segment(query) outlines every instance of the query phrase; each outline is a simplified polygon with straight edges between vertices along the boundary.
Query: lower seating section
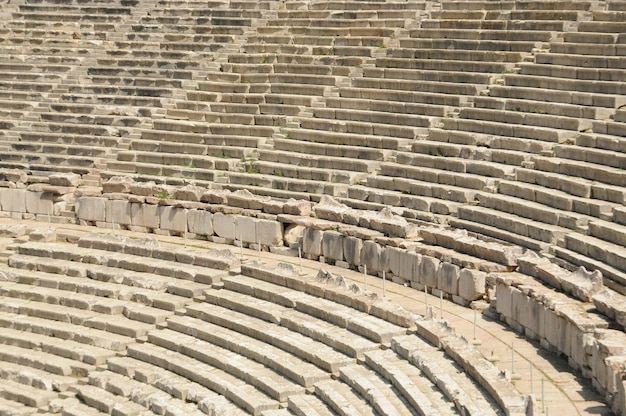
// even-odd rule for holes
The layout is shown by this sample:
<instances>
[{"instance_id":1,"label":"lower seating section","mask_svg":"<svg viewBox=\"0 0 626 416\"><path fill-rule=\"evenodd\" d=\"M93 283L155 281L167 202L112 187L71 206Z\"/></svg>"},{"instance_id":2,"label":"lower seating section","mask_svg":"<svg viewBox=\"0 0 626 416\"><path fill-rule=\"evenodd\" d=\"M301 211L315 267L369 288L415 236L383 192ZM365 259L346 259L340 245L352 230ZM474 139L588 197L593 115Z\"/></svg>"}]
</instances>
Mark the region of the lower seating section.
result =
<instances>
[{"instance_id":1,"label":"lower seating section","mask_svg":"<svg viewBox=\"0 0 626 416\"><path fill-rule=\"evenodd\" d=\"M47 411L66 414L126 413L157 414L274 414L376 414L381 411L404 415L433 414L502 414L501 405L470 377L457 375L457 363L414 333L416 328L394 323L363 311L313 294L325 287L325 283L253 264L241 269L242 274L229 273L225 255L180 249L151 240L138 241L109 235L83 234L75 244L65 243L26 242L16 245L1 273L5 278L0 284L0 341L2 345L0 379L0 405L23 410L25 414ZM291 282L287 287L278 283L286 279ZM302 289L290 288L298 280Z\"/></svg>"}]
</instances>

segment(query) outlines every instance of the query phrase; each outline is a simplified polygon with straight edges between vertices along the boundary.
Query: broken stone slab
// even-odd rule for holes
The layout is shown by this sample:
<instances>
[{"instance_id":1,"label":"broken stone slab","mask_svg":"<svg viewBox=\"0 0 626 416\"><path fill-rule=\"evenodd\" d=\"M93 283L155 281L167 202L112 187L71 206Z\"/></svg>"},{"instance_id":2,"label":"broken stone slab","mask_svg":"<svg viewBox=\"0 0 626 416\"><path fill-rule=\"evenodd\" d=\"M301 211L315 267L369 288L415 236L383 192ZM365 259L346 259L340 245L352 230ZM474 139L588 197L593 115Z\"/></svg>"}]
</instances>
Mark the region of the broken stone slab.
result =
<instances>
[{"instance_id":1,"label":"broken stone slab","mask_svg":"<svg viewBox=\"0 0 626 416\"><path fill-rule=\"evenodd\" d=\"M0 224L0 237L16 238L23 236L26 232L26 225L22 224Z\"/></svg>"},{"instance_id":2,"label":"broken stone slab","mask_svg":"<svg viewBox=\"0 0 626 416\"><path fill-rule=\"evenodd\" d=\"M323 219L340 223L343 222L343 217L345 213L349 212L353 209L335 200L332 196L327 195L323 195L320 200L319 203L314 206L313 210L317 218Z\"/></svg>"},{"instance_id":3,"label":"broken stone slab","mask_svg":"<svg viewBox=\"0 0 626 416\"><path fill-rule=\"evenodd\" d=\"M12 169L0 168L0 180L12 182L16 184L19 183L26 183L28 179L28 175L25 171L17 169Z\"/></svg>"},{"instance_id":4,"label":"broken stone slab","mask_svg":"<svg viewBox=\"0 0 626 416\"><path fill-rule=\"evenodd\" d=\"M303 200L298 200L291 198L285 202L283 206L283 210L284 214L309 217L312 212L312 208L313 204L311 202Z\"/></svg>"},{"instance_id":5,"label":"broken stone slab","mask_svg":"<svg viewBox=\"0 0 626 416\"><path fill-rule=\"evenodd\" d=\"M593 296L603 289L603 284L602 273L598 270L591 272L587 271L582 265L573 273L558 266L546 258L529 251L525 256L518 259L519 272L539 279L545 283L578 299L584 302L591 302Z\"/></svg>"},{"instance_id":6,"label":"broken stone slab","mask_svg":"<svg viewBox=\"0 0 626 416\"><path fill-rule=\"evenodd\" d=\"M416 225L408 222L407 220L400 216L395 214L392 210L386 207L382 210L370 216L363 215L369 219L369 227L377 231L379 231L390 237L398 237L408 239L412 239L418 237L419 233L419 227Z\"/></svg>"},{"instance_id":7,"label":"broken stone slab","mask_svg":"<svg viewBox=\"0 0 626 416\"><path fill-rule=\"evenodd\" d=\"M254 210L262 210L264 202L270 199L269 197L261 197L257 195L252 193L246 189L243 189L232 192L227 195L227 204L231 206Z\"/></svg>"},{"instance_id":8,"label":"broken stone slab","mask_svg":"<svg viewBox=\"0 0 626 416\"><path fill-rule=\"evenodd\" d=\"M199 202L206 189L202 187L191 185L187 185L182 187L175 190L173 194L174 198L179 200Z\"/></svg>"},{"instance_id":9,"label":"broken stone slab","mask_svg":"<svg viewBox=\"0 0 626 416\"><path fill-rule=\"evenodd\" d=\"M128 176L114 176L102 182L102 189L103 193L131 193L131 185L135 182L132 178Z\"/></svg>"},{"instance_id":10,"label":"broken stone slab","mask_svg":"<svg viewBox=\"0 0 626 416\"><path fill-rule=\"evenodd\" d=\"M66 187L70 187L74 188L79 186L81 180L81 176L77 174L73 173L54 173L49 176L49 184L53 186Z\"/></svg>"},{"instance_id":11,"label":"broken stone slab","mask_svg":"<svg viewBox=\"0 0 626 416\"><path fill-rule=\"evenodd\" d=\"M592 301L596 308L607 317L616 321L622 328L626 328L626 297L610 289L603 289L592 296Z\"/></svg>"},{"instance_id":12,"label":"broken stone slab","mask_svg":"<svg viewBox=\"0 0 626 416\"><path fill-rule=\"evenodd\" d=\"M283 237L286 246L293 248L301 247L303 237L305 229L305 227L300 225L295 224L291 224L286 227Z\"/></svg>"},{"instance_id":13,"label":"broken stone slab","mask_svg":"<svg viewBox=\"0 0 626 416\"><path fill-rule=\"evenodd\" d=\"M231 192L228 190L206 190L201 196L200 201L205 202L211 204L227 204L228 200L228 196Z\"/></svg>"},{"instance_id":14,"label":"broken stone slab","mask_svg":"<svg viewBox=\"0 0 626 416\"><path fill-rule=\"evenodd\" d=\"M29 237L30 241L39 242L56 242L56 231L51 229L36 229L30 233Z\"/></svg>"}]
</instances>

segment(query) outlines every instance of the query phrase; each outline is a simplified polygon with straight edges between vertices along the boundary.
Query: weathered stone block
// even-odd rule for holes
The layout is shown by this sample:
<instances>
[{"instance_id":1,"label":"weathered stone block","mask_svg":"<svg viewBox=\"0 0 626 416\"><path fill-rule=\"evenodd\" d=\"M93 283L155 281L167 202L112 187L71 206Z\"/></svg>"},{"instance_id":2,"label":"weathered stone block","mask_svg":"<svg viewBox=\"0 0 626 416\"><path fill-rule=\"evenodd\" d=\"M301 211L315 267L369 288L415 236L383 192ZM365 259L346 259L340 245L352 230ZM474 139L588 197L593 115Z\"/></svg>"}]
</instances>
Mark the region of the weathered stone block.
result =
<instances>
[{"instance_id":1,"label":"weathered stone block","mask_svg":"<svg viewBox=\"0 0 626 416\"><path fill-rule=\"evenodd\" d=\"M90 197L83 197L78 199L76 208L77 212L77 216L80 220L93 221L106 221L106 201L104 198Z\"/></svg>"},{"instance_id":2,"label":"weathered stone block","mask_svg":"<svg viewBox=\"0 0 626 416\"><path fill-rule=\"evenodd\" d=\"M132 226L139 227L144 227L150 229L158 229L160 226L160 222L159 207L155 205L147 204L135 203L131 203L131 222Z\"/></svg>"},{"instance_id":3,"label":"weathered stone block","mask_svg":"<svg viewBox=\"0 0 626 416\"><path fill-rule=\"evenodd\" d=\"M398 277L400 268L401 258L406 252L405 250L394 247L386 246L383 252L384 262L384 270L391 273Z\"/></svg>"},{"instance_id":4,"label":"weathered stone block","mask_svg":"<svg viewBox=\"0 0 626 416\"><path fill-rule=\"evenodd\" d=\"M26 212L33 214L37 214L44 215L53 214L54 210L52 198L51 200L50 196L52 195L41 192L25 192L25 202Z\"/></svg>"},{"instance_id":5,"label":"weathered stone block","mask_svg":"<svg viewBox=\"0 0 626 416\"><path fill-rule=\"evenodd\" d=\"M343 248L343 244L344 236L340 233L333 231L327 231L323 233L322 244L322 248L323 254L326 259L342 261L344 259Z\"/></svg>"},{"instance_id":6,"label":"weathered stone block","mask_svg":"<svg viewBox=\"0 0 626 416\"><path fill-rule=\"evenodd\" d=\"M131 225L131 203L125 200L107 200L105 205L106 207L106 217L105 222L120 225Z\"/></svg>"},{"instance_id":7,"label":"weathered stone block","mask_svg":"<svg viewBox=\"0 0 626 416\"><path fill-rule=\"evenodd\" d=\"M80 175L73 173L54 173L48 177L50 185L54 186L73 187L77 187L80 183L81 178Z\"/></svg>"},{"instance_id":8,"label":"weathered stone block","mask_svg":"<svg viewBox=\"0 0 626 416\"><path fill-rule=\"evenodd\" d=\"M201 200L201 197L206 190L205 188L200 187L192 185L187 185L183 187L176 189L173 196L176 199L188 201L193 201L197 202Z\"/></svg>"},{"instance_id":9,"label":"weathered stone block","mask_svg":"<svg viewBox=\"0 0 626 416\"><path fill-rule=\"evenodd\" d=\"M497 313L501 315L505 318L510 318L512 315L512 292L515 289L499 280L496 283L496 309Z\"/></svg>"},{"instance_id":10,"label":"weathered stone block","mask_svg":"<svg viewBox=\"0 0 626 416\"><path fill-rule=\"evenodd\" d=\"M236 217L233 215L218 212L213 215L213 225L214 233L218 236L230 240L236 240Z\"/></svg>"},{"instance_id":11,"label":"weathered stone block","mask_svg":"<svg viewBox=\"0 0 626 416\"><path fill-rule=\"evenodd\" d=\"M361 252L361 264L367 266L368 274L374 274L380 271L382 271L382 267L381 263L383 250L380 245L372 241L364 241Z\"/></svg>"},{"instance_id":12,"label":"weathered stone block","mask_svg":"<svg viewBox=\"0 0 626 416\"><path fill-rule=\"evenodd\" d=\"M214 232L213 227L213 214L207 211L201 210L189 210L187 217L187 223L188 231L194 234L208 236L212 236Z\"/></svg>"},{"instance_id":13,"label":"weathered stone block","mask_svg":"<svg viewBox=\"0 0 626 416\"><path fill-rule=\"evenodd\" d=\"M438 271L441 261L433 257L423 255L420 265L419 272L419 282L431 288L437 287Z\"/></svg>"},{"instance_id":14,"label":"weathered stone block","mask_svg":"<svg viewBox=\"0 0 626 416\"><path fill-rule=\"evenodd\" d=\"M486 273L477 270L467 269L462 269L459 274L459 295L463 298L469 301L473 301L482 298L486 291Z\"/></svg>"},{"instance_id":15,"label":"weathered stone block","mask_svg":"<svg viewBox=\"0 0 626 416\"><path fill-rule=\"evenodd\" d=\"M350 264L357 266L361 266L361 252L363 244L363 240L355 237L345 237L343 240L343 251L345 260Z\"/></svg>"},{"instance_id":16,"label":"weathered stone block","mask_svg":"<svg viewBox=\"0 0 626 416\"><path fill-rule=\"evenodd\" d=\"M303 250L304 254L315 257L319 257L323 254L322 247L323 231L310 228L306 228L303 234Z\"/></svg>"},{"instance_id":17,"label":"weathered stone block","mask_svg":"<svg viewBox=\"0 0 626 416\"><path fill-rule=\"evenodd\" d=\"M447 262L443 262L440 266L437 275L437 287L441 290L450 295L458 295L458 286L460 270L459 266Z\"/></svg>"},{"instance_id":18,"label":"weathered stone block","mask_svg":"<svg viewBox=\"0 0 626 416\"><path fill-rule=\"evenodd\" d=\"M127 176L115 176L107 180L102 183L102 193L129 193L131 189L131 184L134 182L133 179Z\"/></svg>"},{"instance_id":19,"label":"weathered stone block","mask_svg":"<svg viewBox=\"0 0 626 416\"><path fill-rule=\"evenodd\" d=\"M261 245L268 246L282 246L283 244L282 224L278 221L259 219L256 224L256 232L257 238Z\"/></svg>"},{"instance_id":20,"label":"weathered stone block","mask_svg":"<svg viewBox=\"0 0 626 416\"><path fill-rule=\"evenodd\" d=\"M285 245L289 247L297 249L299 247L301 247L303 235L306 228L303 226L295 224L289 224L286 229L283 236Z\"/></svg>"},{"instance_id":21,"label":"weathered stone block","mask_svg":"<svg viewBox=\"0 0 626 416\"><path fill-rule=\"evenodd\" d=\"M257 231L257 219L252 217L244 216L236 216L235 219L235 235L234 239L242 241L247 244L257 244L258 240Z\"/></svg>"},{"instance_id":22,"label":"weathered stone block","mask_svg":"<svg viewBox=\"0 0 626 416\"><path fill-rule=\"evenodd\" d=\"M398 272L398 276L406 281L417 281L419 272L419 268L421 263L421 255L417 253L405 251L400 258L400 262Z\"/></svg>"},{"instance_id":23,"label":"weathered stone block","mask_svg":"<svg viewBox=\"0 0 626 416\"><path fill-rule=\"evenodd\" d=\"M177 207L167 206L160 206L159 211L160 229L165 230L177 232L185 232L187 224L186 217L186 209Z\"/></svg>"}]
</instances>

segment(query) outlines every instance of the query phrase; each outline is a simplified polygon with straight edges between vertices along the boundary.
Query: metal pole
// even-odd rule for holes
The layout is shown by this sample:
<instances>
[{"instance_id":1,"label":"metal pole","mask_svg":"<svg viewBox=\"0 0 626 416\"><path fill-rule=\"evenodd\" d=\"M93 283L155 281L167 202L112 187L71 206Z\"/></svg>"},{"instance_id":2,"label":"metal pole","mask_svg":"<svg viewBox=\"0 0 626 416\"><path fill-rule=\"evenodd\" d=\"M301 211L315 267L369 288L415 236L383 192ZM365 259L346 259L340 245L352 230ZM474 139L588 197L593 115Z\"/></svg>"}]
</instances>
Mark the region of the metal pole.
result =
<instances>
[{"instance_id":1,"label":"metal pole","mask_svg":"<svg viewBox=\"0 0 626 416\"><path fill-rule=\"evenodd\" d=\"M511 357L512 361L511 366L511 377L513 377L515 373L515 350L514 341L512 341L511 346L512 350Z\"/></svg>"},{"instance_id":2,"label":"metal pole","mask_svg":"<svg viewBox=\"0 0 626 416\"><path fill-rule=\"evenodd\" d=\"M443 291L440 290L440 318L443 319Z\"/></svg>"},{"instance_id":3,"label":"metal pole","mask_svg":"<svg viewBox=\"0 0 626 416\"><path fill-rule=\"evenodd\" d=\"M545 413L545 396L544 383L544 379L542 376L541 383L541 393L542 409L542 413Z\"/></svg>"},{"instance_id":4,"label":"metal pole","mask_svg":"<svg viewBox=\"0 0 626 416\"><path fill-rule=\"evenodd\" d=\"M301 247L298 247L299 264L300 272L301 274L302 272L302 252Z\"/></svg>"},{"instance_id":5,"label":"metal pole","mask_svg":"<svg viewBox=\"0 0 626 416\"><path fill-rule=\"evenodd\" d=\"M383 282L383 298L386 297L386 290L385 286L386 280L386 274L384 270L383 272L383 276L382 274Z\"/></svg>"},{"instance_id":6,"label":"metal pole","mask_svg":"<svg viewBox=\"0 0 626 416\"><path fill-rule=\"evenodd\" d=\"M364 289L367 290L367 265L364 265Z\"/></svg>"},{"instance_id":7,"label":"metal pole","mask_svg":"<svg viewBox=\"0 0 626 416\"><path fill-rule=\"evenodd\" d=\"M473 340L476 341L476 335L477 317L477 313L475 309L474 311L473 328Z\"/></svg>"}]
</instances>

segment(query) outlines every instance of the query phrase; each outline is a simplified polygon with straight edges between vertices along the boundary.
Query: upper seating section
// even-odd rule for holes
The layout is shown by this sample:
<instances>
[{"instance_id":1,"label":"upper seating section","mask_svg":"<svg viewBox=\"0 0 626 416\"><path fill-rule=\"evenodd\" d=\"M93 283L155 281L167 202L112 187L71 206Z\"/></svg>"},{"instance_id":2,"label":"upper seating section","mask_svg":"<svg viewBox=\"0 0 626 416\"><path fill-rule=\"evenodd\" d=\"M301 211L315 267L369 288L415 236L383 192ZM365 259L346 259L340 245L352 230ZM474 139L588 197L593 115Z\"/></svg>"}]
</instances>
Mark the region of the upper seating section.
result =
<instances>
[{"instance_id":1,"label":"upper seating section","mask_svg":"<svg viewBox=\"0 0 626 416\"><path fill-rule=\"evenodd\" d=\"M331 194L348 206L376 210L392 205L412 219L449 224L540 251L551 251L568 266L595 264L620 288L626 271L620 251L625 196L623 168L624 116L624 12L620 2L519 0L489 1L283 2L154 0L117 2L27 0L6 5L0 29L1 167L22 169L31 173L29 182L46 182L52 172L81 173L85 185L98 185L100 178L123 175L167 185L201 184L208 187L242 189L283 199L296 198L318 201L322 194ZM614 226L615 233L600 232Z\"/></svg>"}]
</instances>

